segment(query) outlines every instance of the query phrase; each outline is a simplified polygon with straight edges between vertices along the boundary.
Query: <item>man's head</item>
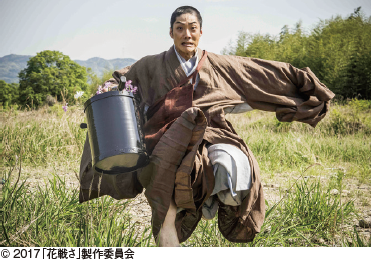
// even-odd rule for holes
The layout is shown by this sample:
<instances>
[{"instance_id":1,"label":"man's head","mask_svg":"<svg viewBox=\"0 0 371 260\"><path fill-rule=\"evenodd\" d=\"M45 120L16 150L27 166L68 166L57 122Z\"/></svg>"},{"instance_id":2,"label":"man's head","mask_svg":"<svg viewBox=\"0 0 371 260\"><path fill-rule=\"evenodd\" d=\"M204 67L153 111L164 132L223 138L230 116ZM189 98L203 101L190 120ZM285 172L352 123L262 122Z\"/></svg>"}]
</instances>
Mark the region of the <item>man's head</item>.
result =
<instances>
[{"instance_id":1,"label":"man's head","mask_svg":"<svg viewBox=\"0 0 371 260\"><path fill-rule=\"evenodd\" d=\"M198 45L199 40L202 34L202 18L198 10L192 7L188 6L183 6L176 9L173 13L171 17L170 26L170 35L172 39L173 37L175 47L177 51L181 56L187 60L192 57L195 53Z\"/></svg>"}]
</instances>

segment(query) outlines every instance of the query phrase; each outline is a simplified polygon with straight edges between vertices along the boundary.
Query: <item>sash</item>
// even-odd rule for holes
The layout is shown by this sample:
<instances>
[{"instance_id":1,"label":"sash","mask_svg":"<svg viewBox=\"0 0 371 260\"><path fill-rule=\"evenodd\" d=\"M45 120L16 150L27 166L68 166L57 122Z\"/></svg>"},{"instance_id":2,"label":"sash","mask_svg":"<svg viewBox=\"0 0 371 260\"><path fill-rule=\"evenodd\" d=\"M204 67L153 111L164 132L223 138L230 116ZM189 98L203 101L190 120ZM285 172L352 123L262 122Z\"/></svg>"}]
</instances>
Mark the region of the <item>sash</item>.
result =
<instances>
[{"instance_id":1,"label":"sash","mask_svg":"<svg viewBox=\"0 0 371 260\"><path fill-rule=\"evenodd\" d=\"M150 155L161 137L169 128L172 124L184 111L192 106L193 96L193 92L196 81L197 75L207 57L207 51L203 50L203 55L195 71L190 75L179 82L176 87L171 90L147 109L147 121L144 126L145 142L147 151ZM192 84L186 84L191 79L192 77Z\"/></svg>"}]
</instances>

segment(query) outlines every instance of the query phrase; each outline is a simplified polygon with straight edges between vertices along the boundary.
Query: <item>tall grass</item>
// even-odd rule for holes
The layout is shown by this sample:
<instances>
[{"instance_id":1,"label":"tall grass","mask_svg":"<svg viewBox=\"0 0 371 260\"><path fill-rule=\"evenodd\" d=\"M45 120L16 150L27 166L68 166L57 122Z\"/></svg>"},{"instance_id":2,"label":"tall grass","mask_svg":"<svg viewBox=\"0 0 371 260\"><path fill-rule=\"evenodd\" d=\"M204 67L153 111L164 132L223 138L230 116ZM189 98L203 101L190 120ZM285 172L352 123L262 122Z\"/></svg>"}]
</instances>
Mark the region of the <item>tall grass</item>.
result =
<instances>
[{"instance_id":1,"label":"tall grass","mask_svg":"<svg viewBox=\"0 0 371 260\"><path fill-rule=\"evenodd\" d=\"M80 129L79 125L85 120L83 111L81 106L70 107L66 114L60 105L56 105L52 107L44 107L38 110L28 111L15 111L11 110L3 114L4 121L2 141L3 162L5 166L9 166L15 163L16 155L20 153L20 145L23 140L23 162L28 165L37 166L44 166L53 162L68 163L79 161L84 143L86 134L86 130Z\"/></svg>"},{"instance_id":2,"label":"tall grass","mask_svg":"<svg viewBox=\"0 0 371 260\"><path fill-rule=\"evenodd\" d=\"M1 246L28 246L49 247L61 246L74 247L79 246L116 247L151 246L151 233L147 232L149 227L140 234L137 230L136 224L132 222L130 216L125 213L128 201L115 201L109 197L105 197L83 204L78 203L78 190L67 190L65 182L55 175L44 187L37 187L37 189L29 189L26 180L18 185L6 182L3 188L3 193L1 204L2 237Z\"/></svg>"},{"instance_id":3,"label":"tall grass","mask_svg":"<svg viewBox=\"0 0 371 260\"><path fill-rule=\"evenodd\" d=\"M25 181L16 186L6 183L3 188L4 195L1 202L3 238L0 242L1 246L66 246L70 247L80 246L127 247L138 246L155 246L148 226L143 232L138 232L135 225L125 213L127 201L115 201L107 196L85 204L78 204L76 191L67 190L63 181L55 175L44 189L39 187L35 190L30 190ZM351 201L341 205L340 196L334 197L329 195L329 189L324 189L319 182L298 181L283 202L275 205L268 205L265 222L262 229L253 242L247 243L231 243L222 236L217 227L217 218L210 221L201 221L191 238L185 242L182 246L326 246L334 244L344 246L371 246L371 242L360 237L357 231L345 227L350 227L350 213L355 212L354 206Z\"/></svg>"},{"instance_id":4,"label":"tall grass","mask_svg":"<svg viewBox=\"0 0 371 260\"><path fill-rule=\"evenodd\" d=\"M356 211L352 200L342 204L340 195L336 196L330 196L330 186L325 187L318 181L310 182L307 180L303 179L296 182L280 202L274 205L267 205L267 210L264 223L260 232L252 242L248 243L232 243L226 240L221 234L217 227L217 218L211 221L201 221L196 230L189 240L184 243L188 246L241 246L256 247L262 246L266 247L283 246L330 246L334 245L341 246L371 246L371 241L360 237L357 230L353 229L351 217Z\"/></svg>"},{"instance_id":5,"label":"tall grass","mask_svg":"<svg viewBox=\"0 0 371 260\"><path fill-rule=\"evenodd\" d=\"M263 180L288 172L291 188L281 190L279 202L266 201L267 208L266 219L261 231L253 242L241 244L230 243L221 235L217 227L217 218L210 221L201 221L193 235L182 245L187 246L329 246L333 245L350 246L370 246L371 241L367 241L353 228L352 215L357 213L353 202L358 198L346 199L341 197L341 191L350 178L355 178L361 183L371 184L371 102L355 100L332 106L330 113L315 129L299 123L278 123L273 114L256 111L244 114L226 116L234 125L236 130L252 150L260 165ZM2 185L1 204L1 222L2 234L0 245L5 246L154 246L154 241L150 232L150 226L146 226L144 231L140 230L128 214L128 201L116 201L107 196L82 204L78 203L78 189L69 187L58 171L34 185L26 177L24 168L58 166L64 171L78 172L79 163L86 134L78 125L86 120L81 106L70 107L66 114L62 109L60 104L50 107L45 107L35 111L24 111L10 110L3 113L1 144L3 178L6 184ZM315 175L314 179L303 178L302 174L308 166L313 164L322 165L310 168L305 174ZM321 178L335 172L328 182L323 182ZM334 188L340 190L339 194L334 196L329 192Z\"/></svg>"}]
</instances>

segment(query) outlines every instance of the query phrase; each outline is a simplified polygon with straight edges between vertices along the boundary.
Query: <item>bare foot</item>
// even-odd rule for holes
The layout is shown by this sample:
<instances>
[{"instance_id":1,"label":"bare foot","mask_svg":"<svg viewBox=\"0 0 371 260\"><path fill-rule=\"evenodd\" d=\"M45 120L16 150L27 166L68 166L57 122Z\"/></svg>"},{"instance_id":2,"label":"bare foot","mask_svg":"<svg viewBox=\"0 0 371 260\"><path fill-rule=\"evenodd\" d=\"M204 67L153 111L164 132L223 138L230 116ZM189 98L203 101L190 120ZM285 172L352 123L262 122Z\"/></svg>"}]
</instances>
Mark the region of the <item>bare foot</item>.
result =
<instances>
[{"instance_id":1,"label":"bare foot","mask_svg":"<svg viewBox=\"0 0 371 260\"><path fill-rule=\"evenodd\" d=\"M160 247L178 247L180 246L175 225L175 221L177 210L177 208L173 199L172 199L170 203L170 206L168 211L161 229L158 236L157 243Z\"/></svg>"}]
</instances>

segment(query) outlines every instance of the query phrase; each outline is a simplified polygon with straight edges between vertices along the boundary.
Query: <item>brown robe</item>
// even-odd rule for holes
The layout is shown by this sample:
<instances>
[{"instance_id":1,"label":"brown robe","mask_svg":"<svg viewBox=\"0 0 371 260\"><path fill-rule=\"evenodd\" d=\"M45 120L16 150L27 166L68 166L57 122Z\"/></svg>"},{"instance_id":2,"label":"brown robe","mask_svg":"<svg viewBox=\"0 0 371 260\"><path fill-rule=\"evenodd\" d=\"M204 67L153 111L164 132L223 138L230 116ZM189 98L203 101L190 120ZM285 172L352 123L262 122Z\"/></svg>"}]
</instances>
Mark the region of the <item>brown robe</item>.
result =
<instances>
[{"instance_id":1,"label":"brown robe","mask_svg":"<svg viewBox=\"0 0 371 260\"><path fill-rule=\"evenodd\" d=\"M223 143L233 145L241 149L247 156L251 164L252 176L252 187L249 195L245 198L240 206L230 206L219 203L218 223L221 233L232 242L250 242L260 230L264 220L265 204L258 164L251 151L225 118L224 109L246 102L254 109L276 112L277 119L284 122L297 121L307 123L314 127L327 113L330 101L335 96L326 86L319 81L309 68L298 69L286 63L243 57L218 55L210 52L199 72L200 80L193 94L192 104L185 107L185 109L160 136L151 155L150 164L141 171L113 176L109 175L101 175L91 169L90 144L86 141L80 167L80 180L81 184L80 203L102 195L109 195L117 199L132 198L146 188L145 194L152 209L152 225L154 237L158 235L173 196L177 207L186 209L177 214L176 225L180 242L185 241L193 232L202 216L201 209L203 204L211 194L214 186L214 179L212 167L207 155L206 143ZM147 56L128 67L114 72L112 82L117 83L120 76L124 75L138 87L142 99L141 104L142 110L145 105L151 106L176 87L186 77L172 46L168 51L152 56ZM179 96L175 95L172 99L175 103Z\"/></svg>"}]
</instances>

